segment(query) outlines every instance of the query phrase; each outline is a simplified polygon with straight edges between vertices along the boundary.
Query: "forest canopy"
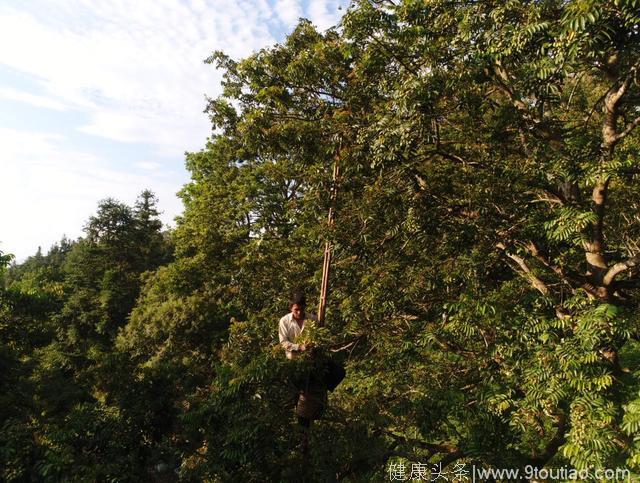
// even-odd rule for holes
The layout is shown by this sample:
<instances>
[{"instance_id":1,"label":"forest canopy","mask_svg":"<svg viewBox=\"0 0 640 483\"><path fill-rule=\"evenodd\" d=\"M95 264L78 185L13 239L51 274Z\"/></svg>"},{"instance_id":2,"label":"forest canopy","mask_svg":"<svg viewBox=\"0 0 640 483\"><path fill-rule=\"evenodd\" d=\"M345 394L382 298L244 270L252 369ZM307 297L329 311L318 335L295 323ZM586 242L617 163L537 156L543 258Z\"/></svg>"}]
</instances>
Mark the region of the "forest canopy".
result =
<instances>
[{"instance_id":1,"label":"forest canopy","mask_svg":"<svg viewBox=\"0 0 640 483\"><path fill-rule=\"evenodd\" d=\"M0 476L5 481L234 481L382 481L418 463L450 472L464 464L485 468L623 468L640 472L640 135L640 4L637 0L383 1L355 1L336 28L321 32L303 19L284 41L238 61L216 51L206 61L224 72L223 94L206 102L213 133L202 150L186 155L191 180L179 191L185 208L172 231L162 229L153 193L144 191L133 208L113 200L103 200L78 241L66 240L16 266L0 253L3 283L0 293L0 412ZM318 300L324 242L334 246L325 347L346 366L347 377L330 396L327 412L313 424L308 458L296 451L300 433L293 415L292 366L277 342L277 325L292 290L305 290L308 300ZM326 224L335 161L340 165L334 225Z\"/></svg>"}]
</instances>

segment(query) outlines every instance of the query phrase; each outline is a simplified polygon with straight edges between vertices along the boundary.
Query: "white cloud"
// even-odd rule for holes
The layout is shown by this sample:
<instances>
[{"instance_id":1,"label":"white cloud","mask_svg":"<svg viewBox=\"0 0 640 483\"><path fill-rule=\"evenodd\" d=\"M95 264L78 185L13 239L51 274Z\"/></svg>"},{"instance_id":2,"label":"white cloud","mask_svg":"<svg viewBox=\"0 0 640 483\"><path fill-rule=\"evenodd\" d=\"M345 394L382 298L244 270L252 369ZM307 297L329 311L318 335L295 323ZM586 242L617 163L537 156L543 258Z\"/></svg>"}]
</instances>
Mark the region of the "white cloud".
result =
<instances>
[{"instance_id":1,"label":"white cloud","mask_svg":"<svg viewBox=\"0 0 640 483\"><path fill-rule=\"evenodd\" d=\"M86 113L89 119L82 131L118 141L150 143L164 151L180 155L185 150L193 150L203 146L208 130L208 121L202 113L205 106L204 94L215 97L219 91L220 74L202 61L214 50L223 50L235 58L243 57L260 48L275 43L277 31L284 26L289 32L300 16L306 15L323 30L339 20L338 4L346 4L347 0L314 0L303 10L299 0L277 0L272 8L266 0L173 0L124 2L120 0L59 0L35 1L18 7L19 3L0 5L0 63L38 78L45 95L20 98L25 102L40 102L40 106L52 108L69 105ZM170 124L180 137L156 136L152 133L164 133Z\"/></svg>"},{"instance_id":2,"label":"white cloud","mask_svg":"<svg viewBox=\"0 0 640 483\"><path fill-rule=\"evenodd\" d=\"M337 0L312 0L309 5L307 14L310 20L321 30L325 30L335 25L339 20L343 12L339 8L341 5L344 9L346 2L342 2Z\"/></svg>"},{"instance_id":3,"label":"white cloud","mask_svg":"<svg viewBox=\"0 0 640 483\"><path fill-rule=\"evenodd\" d=\"M275 10L278 17L288 29L292 29L296 24L299 18L304 16L303 13L302 7L299 0L278 0L275 6Z\"/></svg>"},{"instance_id":4,"label":"white cloud","mask_svg":"<svg viewBox=\"0 0 640 483\"><path fill-rule=\"evenodd\" d=\"M327 28L339 19L338 2L346 6L349 0L316 0L303 8L299 0L207 0L100 0L32 0L28 2L0 2L0 65L26 74L40 87L36 93L0 85L0 99L12 100L55 111L72 110L84 121L73 129L117 143L136 143L151 147L128 169L116 169L94 148L70 148L70 139L44 133L0 129L2 188L0 192L0 250L10 250L23 257L34 252L39 244L45 249L63 234L78 236L82 226L101 198L112 196L132 203L139 190L149 187L158 193L167 221L180 212L181 204L174 194L188 178L181 167L184 152L202 149L210 132L210 123L204 114L205 94L215 98L220 90L221 73L202 61L215 50L222 50L235 59L272 44L292 28L299 16L307 16L320 28ZM50 131L66 132L59 125L52 125Z\"/></svg>"},{"instance_id":5,"label":"white cloud","mask_svg":"<svg viewBox=\"0 0 640 483\"><path fill-rule=\"evenodd\" d=\"M207 119L202 113L205 106L204 94L215 95L219 90L220 75L202 61L215 49L223 49L235 56L247 56L250 52L276 41L265 24L264 9L231 1L221 0L207 6L201 2L155 1L126 2L116 1L88 2L79 0L71 2L55 2L43 11L32 13L0 6L0 63L39 78L44 92L88 113L90 119L83 131L118 141L151 143L166 152L168 147L178 156L186 149L195 149L203 145L207 134ZM169 123L188 134L178 139L164 136L155 137L149 133L165 131ZM62 14L65 22L63 29L57 20Z\"/></svg>"},{"instance_id":6,"label":"white cloud","mask_svg":"<svg viewBox=\"0 0 640 483\"><path fill-rule=\"evenodd\" d=\"M134 174L111 168L106 161L90 153L68 149L63 146L65 139L61 136L42 133L28 133L12 129L0 128L0 143L3 147L3 180L0 192L0 223L4 228L0 234L0 250L14 253L21 260L35 252L39 245L45 251L64 234L74 238L81 235L83 225L95 210L100 199L112 197L131 204L143 189L148 188L155 192L160 200L160 209L164 211L163 222L170 223L182 210L181 202L174 196L178 187L187 180L184 174L169 178L165 170L158 173Z\"/></svg>"},{"instance_id":7,"label":"white cloud","mask_svg":"<svg viewBox=\"0 0 640 483\"><path fill-rule=\"evenodd\" d=\"M144 109L127 106L118 109L114 108L105 108L95 113L87 124L78 129L82 132L122 142L142 142L155 146L156 154L166 157L181 158L185 149L194 150L204 145L206 138L210 134L211 128L207 122L201 122L186 113L178 112L164 114L156 112L152 109Z\"/></svg>"},{"instance_id":8,"label":"white cloud","mask_svg":"<svg viewBox=\"0 0 640 483\"><path fill-rule=\"evenodd\" d=\"M0 87L0 99L22 102L33 106L38 107L60 111L64 111L69 109L69 107L63 103L49 97L41 96L8 87Z\"/></svg>"},{"instance_id":9,"label":"white cloud","mask_svg":"<svg viewBox=\"0 0 640 483\"><path fill-rule=\"evenodd\" d=\"M135 168L136 167L143 170L149 170L147 171L157 170L161 168L162 166L161 164L156 162L150 161L139 161L134 164Z\"/></svg>"}]
</instances>

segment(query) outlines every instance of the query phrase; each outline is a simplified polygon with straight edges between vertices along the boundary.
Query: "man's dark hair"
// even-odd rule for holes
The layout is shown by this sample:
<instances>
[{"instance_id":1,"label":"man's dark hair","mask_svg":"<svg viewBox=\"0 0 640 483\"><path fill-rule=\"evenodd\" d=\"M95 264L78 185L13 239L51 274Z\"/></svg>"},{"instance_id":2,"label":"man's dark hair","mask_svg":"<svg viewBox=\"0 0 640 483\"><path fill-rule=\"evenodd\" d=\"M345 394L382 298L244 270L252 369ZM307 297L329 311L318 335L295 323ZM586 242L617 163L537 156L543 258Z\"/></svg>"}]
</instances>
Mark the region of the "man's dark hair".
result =
<instances>
[{"instance_id":1,"label":"man's dark hair","mask_svg":"<svg viewBox=\"0 0 640 483\"><path fill-rule=\"evenodd\" d=\"M290 297L289 304L289 308L291 308L296 304L303 308L306 307L306 298L304 294L302 293L296 292Z\"/></svg>"}]
</instances>

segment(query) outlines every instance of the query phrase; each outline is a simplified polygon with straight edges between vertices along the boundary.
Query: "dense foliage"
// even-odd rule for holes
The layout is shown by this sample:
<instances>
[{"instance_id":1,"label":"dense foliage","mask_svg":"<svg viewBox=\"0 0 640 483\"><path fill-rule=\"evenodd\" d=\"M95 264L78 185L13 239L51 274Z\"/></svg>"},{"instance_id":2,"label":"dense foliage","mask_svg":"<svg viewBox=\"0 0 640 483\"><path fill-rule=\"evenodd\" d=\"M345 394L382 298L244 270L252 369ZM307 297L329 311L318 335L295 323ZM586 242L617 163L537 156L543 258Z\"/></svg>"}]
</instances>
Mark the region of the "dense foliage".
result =
<instances>
[{"instance_id":1,"label":"dense foliage","mask_svg":"<svg viewBox=\"0 0 640 483\"><path fill-rule=\"evenodd\" d=\"M8 270L1 302L3 413L1 464L5 480L71 479L84 480L287 481L380 481L401 464L423 463L447 470L467 463L486 468L640 468L640 219L639 215L640 5L636 0L457 1L357 1L337 28L321 33L303 20L285 41L237 62L216 51L207 61L224 70L223 94L207 104L214 132L204 149L186 156L192 179L180 192L186 208L170 237L161 230L151 193L144 193L133 209L112 200L103 201L79 242L65 242ZM329 398L329 409L312 427L310 456L298 453L299 429L291 412L296 394L291 381L297 365L286 360L277 344L276 327L291 290L304 289L311 300L318 295L324 240L332 241L334 252L325 349L347 365L347 378ZM333 162L340 164L335 226L326 225Z\"/></svg>"}]
</instances>

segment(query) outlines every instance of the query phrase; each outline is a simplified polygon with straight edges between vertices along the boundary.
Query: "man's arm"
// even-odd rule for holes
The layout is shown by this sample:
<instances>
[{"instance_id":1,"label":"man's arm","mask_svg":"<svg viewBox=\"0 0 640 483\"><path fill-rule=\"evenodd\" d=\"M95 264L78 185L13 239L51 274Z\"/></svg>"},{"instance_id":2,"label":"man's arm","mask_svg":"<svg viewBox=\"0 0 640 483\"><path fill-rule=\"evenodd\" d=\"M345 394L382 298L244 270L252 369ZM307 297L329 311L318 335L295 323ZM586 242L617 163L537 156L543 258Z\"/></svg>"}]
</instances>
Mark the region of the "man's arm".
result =
<instances>
[{"instance_id":1,"label":"man's arm","mask_svg":"<svg viewBox=\"0 0 640 483\"><path fill-rule=\"evenodd\" d=\"M279 340L284 349L288 351L295 352L299 351L304 350L304 346L293 342L293 341L289 340L286 325L282 319L279 324Z\"/></svg>"}]
</instances>

